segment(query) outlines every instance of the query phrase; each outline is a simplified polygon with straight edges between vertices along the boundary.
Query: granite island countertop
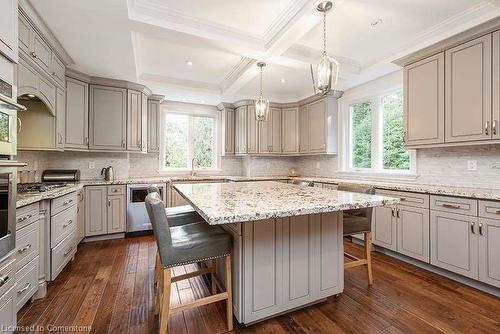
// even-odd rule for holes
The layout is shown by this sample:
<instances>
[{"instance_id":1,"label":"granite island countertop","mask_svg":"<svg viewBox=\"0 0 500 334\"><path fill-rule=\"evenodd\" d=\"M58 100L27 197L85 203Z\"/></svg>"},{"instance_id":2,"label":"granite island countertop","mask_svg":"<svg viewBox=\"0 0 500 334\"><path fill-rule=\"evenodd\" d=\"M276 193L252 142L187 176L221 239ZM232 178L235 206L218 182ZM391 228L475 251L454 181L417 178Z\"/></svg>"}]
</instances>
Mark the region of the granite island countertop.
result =
<instances>
[{"instance_id":1,"label":"granite island countertop","mask_svg":"<svg viewBox=\"0 0 500 334\"><path fill-rule=\"evenodd\" d=\"M272 181L255 181L253 182L217 183L174 184L174 188L187 200L208 223L212 225L243 222L273 218L322 213L332 212L351 209L397 204L400 200L395 198L332 190L323 188L307 187Z\"/></svg>"}]
</instances>

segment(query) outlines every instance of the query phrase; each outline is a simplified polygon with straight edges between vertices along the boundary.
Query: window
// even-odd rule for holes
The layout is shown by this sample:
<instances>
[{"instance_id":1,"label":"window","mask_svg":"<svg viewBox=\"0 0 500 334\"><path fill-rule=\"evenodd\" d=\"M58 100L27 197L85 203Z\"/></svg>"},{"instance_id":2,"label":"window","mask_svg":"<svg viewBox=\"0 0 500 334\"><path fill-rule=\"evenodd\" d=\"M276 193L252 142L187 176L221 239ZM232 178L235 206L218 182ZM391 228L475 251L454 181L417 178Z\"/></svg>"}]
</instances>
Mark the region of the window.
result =
<instances>
[{"instance_id":1,"label":"window","mask_svg":"<svg viewBox=\"0 0 500 334\"><path fill-rule=\"evenodd\" d=\"M412 169L412 154L404 148L403 109L403 95L401 90L386 93L369 98L359 100L348 105L348 127L347 153L348 159L345 170L350 171L380 172L381 173L396 172L409 173Z\"/></svg>"},{"instance_id":2,"label":"window","mask_svg":"<svg viewBox=\"0 0 500 334\"><path fill-rule=\"evenodd\" d=\"M192 162L194 165L194 169L208 169L212 170L217 168L216 147L216 117L209 115L194 115L178 113L166 113L164 124L163 167L164 170L188 170L192 168Z\"/></svg>"}]
</instances>

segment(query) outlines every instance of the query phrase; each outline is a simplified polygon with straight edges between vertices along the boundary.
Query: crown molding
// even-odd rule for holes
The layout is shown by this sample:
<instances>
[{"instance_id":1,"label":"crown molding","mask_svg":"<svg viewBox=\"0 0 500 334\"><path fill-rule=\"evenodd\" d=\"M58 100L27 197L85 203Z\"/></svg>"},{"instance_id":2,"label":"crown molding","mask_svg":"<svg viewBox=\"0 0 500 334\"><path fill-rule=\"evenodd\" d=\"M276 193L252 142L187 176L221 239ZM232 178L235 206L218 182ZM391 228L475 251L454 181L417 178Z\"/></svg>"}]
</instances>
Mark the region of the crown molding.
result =
<instances>
[{"instance_id":1,"label":"crown molding","mask_svg":"<svg viewBox=\"0 0 500 334\"><path fill-rule=\"evenodd\" d=\"M235 83L242 75L245 72L250 68L256 63L256 60L244 57L242 57L239 62L235 65L222 81L220 85L221 90L224 91L229 87Z\"/></svg>"},{"instance_id":2,"label":"crown molding","mask_svg":"<svg viewBox=\"0 0 500 334\"><path fill-rule=\"evenodd\" d=\"M146 73L141 75L140 78L141 81L149 82L153 82L162 85L167 86L171 86L182 89L186 90L209 93L221 94L222 92L220 86L217 84L208 83L204 82L177 78L159 75L150 74Z\"/></svg>"}]
</instances>

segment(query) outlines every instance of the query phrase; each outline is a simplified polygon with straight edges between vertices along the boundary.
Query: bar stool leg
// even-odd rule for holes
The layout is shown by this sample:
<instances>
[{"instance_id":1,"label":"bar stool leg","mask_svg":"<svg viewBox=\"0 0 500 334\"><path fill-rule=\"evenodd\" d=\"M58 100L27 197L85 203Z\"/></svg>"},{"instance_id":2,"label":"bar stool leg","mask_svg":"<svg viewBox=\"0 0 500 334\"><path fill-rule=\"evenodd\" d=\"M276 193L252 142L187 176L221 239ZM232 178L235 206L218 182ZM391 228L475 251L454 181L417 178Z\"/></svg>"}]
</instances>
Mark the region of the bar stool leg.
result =
<instances>
[{"instance_id":1,"label":"bar stool leg","mask_svg":"<svg viewBox=\"0 0 500 334\"><path fill-rule=\"evenodd\" d=\"M366 232L364 233L365 245L365 250L367 263L367 267L368 281L369 285L373 285L372 263L371 254L371 243L372 245L371 238L372 240L371 232Z\"/></svg>"},{"instance_id":2,"label":"bar stool leg","mask_svg":"<svg viewBox=\"0 0 500 334\"><path fill-rule=\"evenodd\" d=\"M160 325L160 334L167 334L167 328L169 319L170 301L171 277L171 268L163 268L162 273L162 287L161 302Z\"/></svg>"},{"instance_id":3,"label":"bar stool leg","mask_svg":"<svg viewBox=\"0 0 500 334\"><path fill-rule=\"evenodd\" d=\"M158 253L157 253L155 265L154 286L154 314L158 316L160 309L160 284L161 270L162 268Z\"/></svg>"},{"instance_id":4,"label":"bar stool leg","mask_svg":"<svg viewBox=\"0 0 500 334\"><path fill-rule=\"evenodd\" d=\"M215 295L217 292L216 278L215 274L217 270L217 260L211 260L212 273L211 274L211 283L212 295Z\"/></svg>"},{"instance_id":5,"label":"bar stool leg","mask_svg":"<svg viewBox=\"0 0 500 334\"><path fill-rule=\"evenodd\" d=\"M231 271L232 273L231 264L231 255L228 255L225 259L226 282L226 290L228 295L227 304L226 302L227 314L227 321L228 331L232 331L233 329L233 316L232 295L232 278Z\"/></svg>"}]
</instances>

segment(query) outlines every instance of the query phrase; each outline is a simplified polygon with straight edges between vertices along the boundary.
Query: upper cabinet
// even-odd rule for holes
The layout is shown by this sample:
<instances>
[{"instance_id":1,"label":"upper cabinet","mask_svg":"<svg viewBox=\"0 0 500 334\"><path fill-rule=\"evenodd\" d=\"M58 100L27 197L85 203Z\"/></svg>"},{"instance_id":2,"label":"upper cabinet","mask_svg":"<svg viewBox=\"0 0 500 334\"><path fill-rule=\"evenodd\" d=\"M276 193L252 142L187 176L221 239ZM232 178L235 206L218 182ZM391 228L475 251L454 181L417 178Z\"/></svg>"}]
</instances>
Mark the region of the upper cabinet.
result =
<instances>
[{"instance_id":1,"label":"upper cabinet","mask_svg":"<svg viewBox=\"0 0 500 334\"><path fill-rule=\"evenodd\" d=\"M147 150L150 153L158 153L160 149L160 142L161 138L160 133L160 124L161 120L160 113L160 100L151 98L146 102L148 103L147 110L148 113L147 118L148 127L147 132L148 139Z\"/></svg>"},{"instance_id":2,"label":"upper cabinet","mask_svg":"<svg viewBox=\"0 0 500 334\"><path fill-rule=\"evenodd\" d=\"M491 82L492 68L491 44L493 36L487 35L445 51L445 132L446 142L458 142L491 139L492 110L491 99L492 86Z\"/></svg>"},{"instance_id":3,"label":"upper cabinet","mask_svg":"<svg viewBox=\"0 0 500 334\"><path fill-rule=\"evenodd\" d=\"M246 137L247 129L247 106L241 106L235 109L235 154L239 155L247 153L247 135Z\"/></svg>"},{"instance_id":4,"label":"upper cabinet","mask_svg":"<svg viewBox=\"0 0 500 334\"><path fill-rule=\"evenodd\" d=\"M65 149L87 150L89 142L88 131L89 111L88 104L89 94L88 96L89 85L82 81L67 77L66 80L66 109L65 132Z\"/></svg>"},{"instance_id":5,"label":"upper cabinet","mask_svg":"<svg viewBox=\"0 0 500 334\"><path fill-rule=\"evenodd\" d=\"M424 51L435 54L416 62L405 64L404 73L405 111L404 109L405 145L410 148L500 143L500 31L491 32L494 27L486 27L482 31L472 30ZM421 57L418 52L415 57ZM462 44L456 41L463 40Z\"/></svg>"},{"instance_id":6,"label":"upper cabinet","mask_svg":"<svg viewBox=\"0 0 500 334\"><path fill-rule=\"evenodd\" d=\"M0 53L4 55L12 61L17 63L18 59L18 0L2 0L0 3L0 13L2 13L2 18L0 21Z\"/></svg>"},{"instance_id":7,"label":"upper cabinet","mask_svg":"<svg viewBox=\"0 0 500 334\"><path fill-rule=\"evenodd\" d=\"M127 89L96 85L90 85L89 114L89 148L93 150L118 151L125 151L127 143Z\"/></svg>"},{"instance_id":8,"label":"upper cabinet","mask_svg":"<svg viewBox=\"0 0 500 334\"><path fill-rule=\"evenodd\" d=\"M221 103L218 107L221 113L221 126L222 132L221 136L223 143L222 148L223 146L222 155L227 156L235 154L235 109L227 106Z\"/></svg>"},{"instance_id":9,"label":"upper cabinet","mask_svg":"<svg viewBox=\"0 0 500 334\"><path fill-rule=\"evenodd\" d=\"M252 154L258 153L258 123L255 116L255 109L254 105L248 105L247 108L247 153Z\"/></svg>"},{"instance_id":10,"label":"upper cabinet","mask_svg":"<svg viewBox=\"0 0 500 334\"><path fill-rule=\"evenodd\" d=\"M299 153L299 132L298 107L292 108L286 108L282 109L281 118L282 119L281 124L282 127L281 132L282 154L295 154Z\"/></svg>"},{"instance_id":11,"label":"upper cabinet","mask_svg":"<svg viewBox=\"0 0 500 334\"><path fill-rule=\"evenodd\" d=\"M299 147L300 153L311 154L336 154L338 143L337 137L338 115L337 99L331 96L326 96L319 100L315 101L303 106L299 110L299 139L300 145Z\"/></svg>"},{"instance_id":12,"label":"upper cabinet","mask_svg":"<svg viewBox=\"0 0 500 334\"><path fill-rule=\"evenodd\" d=\"M142 151L144 144L142 140L142 93L138 91L130 90L130 89L126 92L128 93L127 112L127 151Z\"/></svg>"},{"instance_id":13,"label":"upper cabinet","mask_svg":"<svg viewBox=\"0 0 500 334\"><path fill-rule=\"evenodd\" d=\"M268 118L266 121L261 121L257 122L258 128L258 152L262 154L274 154L281 153L281 109L277 108L270 108Z\"/></svg>"},{"instance_id":14,"label":"upper cabinet","mask_svg":"<svg viewBox=\"0 0 500 334\"><path fill-rule=\"evenodd\" d=\"M444 127L445 113L444 88L445 80L444 76L445 68L444 53L440 53L408 66L404 70L404 99L405 117L404 122L406 131L405 134L405 141L407 145L433 144L444 143Z\"/></svg>"},{"instance_id":15,"label":"upper cabinet","mask_svg":"<svg viewBox=\"0 0 500 334\"><path fill-rule=\"evenodd\" d=\"M308 153L309 151L309 118L308 107L306 104L305 106L301 106L299 109L299 152L302 153Z\"/></svg>"}]
</instances>

